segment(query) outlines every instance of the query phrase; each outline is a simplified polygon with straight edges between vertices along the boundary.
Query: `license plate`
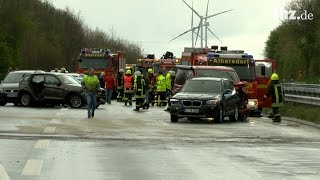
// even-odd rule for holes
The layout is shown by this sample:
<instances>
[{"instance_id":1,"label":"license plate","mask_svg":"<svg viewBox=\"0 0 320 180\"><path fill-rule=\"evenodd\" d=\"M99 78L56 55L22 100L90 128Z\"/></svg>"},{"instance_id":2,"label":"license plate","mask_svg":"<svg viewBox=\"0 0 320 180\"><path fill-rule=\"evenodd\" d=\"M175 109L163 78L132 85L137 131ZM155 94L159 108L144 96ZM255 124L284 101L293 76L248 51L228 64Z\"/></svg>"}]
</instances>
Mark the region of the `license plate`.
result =
<instances>
[{"instance_id":1,"label":"license plate","mask_svg":"<svg viewBox=\"0 0 320 180\"><path fill-rule=\"evenodd\" d=\"M189 113L199 113L199 109L185 109L184 112Z\"/></svg>"},{"instance_id":2,"label":"license plate","mask_svg":"<svg viewBox=\"0 0 320 180\"><path fill-rule=\"evenodd\" d=\"M7 93L7 97L17 97L17 93Z\"/></svg>"}]
</instances>

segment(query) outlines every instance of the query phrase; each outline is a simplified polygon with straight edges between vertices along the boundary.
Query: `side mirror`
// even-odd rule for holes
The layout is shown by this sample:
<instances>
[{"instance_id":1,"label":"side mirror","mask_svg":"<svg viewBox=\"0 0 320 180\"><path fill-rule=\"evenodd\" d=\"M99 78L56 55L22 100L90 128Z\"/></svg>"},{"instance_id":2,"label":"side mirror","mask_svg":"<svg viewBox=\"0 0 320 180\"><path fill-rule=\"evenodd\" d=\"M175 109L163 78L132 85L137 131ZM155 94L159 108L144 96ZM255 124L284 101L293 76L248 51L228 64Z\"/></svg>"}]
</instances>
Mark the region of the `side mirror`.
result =
<instances>
[{"instance_id":1,"label":"side mirror","mask_svg":"<svg viewBox=\"0 0 320 180\"><path fill-rule=\"evenodd\" d=\"M264 76L266 75L266 70L265 66L261 66L261 75Z\"/></svg>"}]
</instances>

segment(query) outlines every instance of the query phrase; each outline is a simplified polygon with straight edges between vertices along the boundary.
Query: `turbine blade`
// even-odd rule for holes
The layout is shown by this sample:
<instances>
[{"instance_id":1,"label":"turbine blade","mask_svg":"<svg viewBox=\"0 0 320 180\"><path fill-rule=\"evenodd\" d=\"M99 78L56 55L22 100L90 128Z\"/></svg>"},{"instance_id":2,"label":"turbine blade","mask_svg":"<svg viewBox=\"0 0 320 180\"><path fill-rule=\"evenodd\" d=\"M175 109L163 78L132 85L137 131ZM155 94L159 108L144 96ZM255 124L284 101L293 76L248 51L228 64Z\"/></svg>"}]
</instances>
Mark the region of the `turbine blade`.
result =
<instances>
[{"instance_id":1,"label":"turbine blade","mask_svg":"<svg viewBox=\"0 0 320 180\"><path fill-rule=\"evenodd\" d=\"M224 11L208 16L204 17L203 19L208 19L215 16L228 12L234 10L232 9Z\"/></svg>"},{"instance_id":2,"label":"turbine blade","mask_svg":"<svg viewBox=\"0 0 320 180\"><path fill-rule=\"evenodd\" d=\"M209 2L209 0L207 2L206 16L207 18L208 14ZM205 21L205 25L207 21L207 20L206 18Z\"/></svg>"},{"instance_id":3,"label":"turbine blade","mask_svg":"<svg viewBox=\"0 0 320 180\"><path fill-rule=\"evenodd\" d=\"M215 36L215 32L214 34L213 31L209 28L207 28L211 34L213 34L217 40L220 41L221 45L222 43L222 42L217 36L216 34Z\"/></svg>"},{"instance_id":4,"label":"turbine blade","mask_svg":"<svg viewBox=\"0 0 320 180\"><path fill-rule=\"evenodd\" d=\"M194 12L192 11L191 25L191 28L193 28L193 22L194 16ZM193 0L192 2L192 10L193 8Z\"/></svg>"},{"instance_id":5,"label":"turbine blade","mask_svg":"<svg viewBox=\"0 0 320 180\"><path fill-rule=\"evenodd\" d=\"M197 11L196 11L188 4L183 0L182 1L196 14L200 19L201 17Z\"/></svg>"},{"instance_id":6,"label":"turbine blade","mask_svg":"<svg viewBox=\"0 0 320 180\"><path fill-rule=\"evenodd\" d=\"M201 28L202 24L202 18L199 23L198 29L196 37L195 46L196 44L199 36L199 32Z\"/></svg>"},{"instance_id":7,"label":"turbine blade","mask_svg":"<svg viewBox=\"0 0 320 180\"><path fill-rule=\"evenodd\" d=\"M192 28L182 33L176 37L170 40L169 42L170 42L178 38L191 31L195 29L196 28L198 28L196 27L194 28Z\"/></svg>"}]
</instances>

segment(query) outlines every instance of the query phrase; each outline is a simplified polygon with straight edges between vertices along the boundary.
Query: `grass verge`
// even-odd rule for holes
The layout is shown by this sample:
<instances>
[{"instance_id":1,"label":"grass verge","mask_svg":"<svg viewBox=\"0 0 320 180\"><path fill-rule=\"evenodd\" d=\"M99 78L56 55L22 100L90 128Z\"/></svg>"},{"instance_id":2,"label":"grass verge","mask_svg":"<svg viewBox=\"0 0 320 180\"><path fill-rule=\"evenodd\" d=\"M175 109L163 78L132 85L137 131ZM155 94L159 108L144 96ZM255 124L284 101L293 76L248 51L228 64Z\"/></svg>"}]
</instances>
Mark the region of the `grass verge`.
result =
<instances>
[{"instance_id":1,"label":"grass verge","mask_svg":"<svg viewBox=\"0 0 320 180\"><path fill-rule=\"evenodd\" d=\"M298 103L290 102L286 102L284 107L280 108L280 112L281 116L287 117L291 117L308 121L320 124L320 116L319 114L320 110L320 106L310 105Z\"/></svg>"}]
</instances>

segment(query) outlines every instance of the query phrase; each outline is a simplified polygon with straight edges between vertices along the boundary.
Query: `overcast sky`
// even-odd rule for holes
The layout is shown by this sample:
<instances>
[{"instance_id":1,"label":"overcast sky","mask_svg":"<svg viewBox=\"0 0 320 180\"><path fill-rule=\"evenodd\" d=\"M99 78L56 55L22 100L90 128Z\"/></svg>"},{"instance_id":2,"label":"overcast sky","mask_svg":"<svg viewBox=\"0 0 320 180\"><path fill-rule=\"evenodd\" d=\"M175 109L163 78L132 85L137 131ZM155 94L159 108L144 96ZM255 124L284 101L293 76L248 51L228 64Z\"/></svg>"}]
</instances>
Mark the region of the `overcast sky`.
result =
<instances>
[{"instance_id":1,"label":"overcast sky","mask_svg":"<svg viewBox=\"0 0 320 180\"><path fill-rule=\"evenodd\" d=\"M80 12L82 17L89 26L93 28L97 27L108 33L113 29L117 36L132 41L140 43L145 53L155 54L158 57L168 50L173 52L179 58L184 47L191 47L191 32L169 43L169 40L191 28L191 10L180 0L50 0L56 7L62 9L68 7L77 13ZM279 12L286 4L289 0L210 0L208 16L225 10L234 9L233 11L214 17L208 20L210 27L221 40L223 45L210 34L208 36L209 45L220 45L228 46L228 49L243 49L248 53L253 55L255 59L259 59L264 58L263 53L265 44L270 32L280 24ZM193 0L194 8L200 15L205 15L207 0ZM199 18L194 14L194 25L199 24ZM191 5L192 0L184 0Z\"/></svg>"}]
</instances>

